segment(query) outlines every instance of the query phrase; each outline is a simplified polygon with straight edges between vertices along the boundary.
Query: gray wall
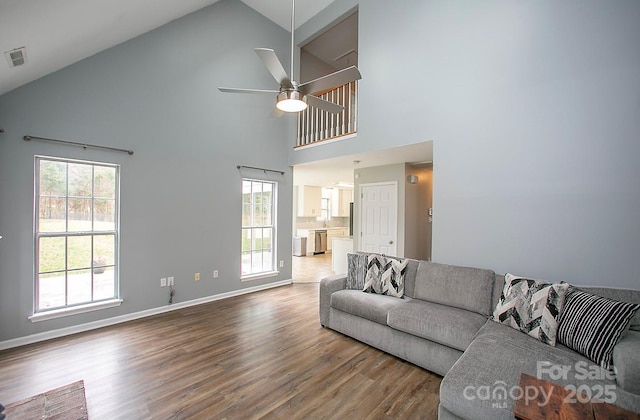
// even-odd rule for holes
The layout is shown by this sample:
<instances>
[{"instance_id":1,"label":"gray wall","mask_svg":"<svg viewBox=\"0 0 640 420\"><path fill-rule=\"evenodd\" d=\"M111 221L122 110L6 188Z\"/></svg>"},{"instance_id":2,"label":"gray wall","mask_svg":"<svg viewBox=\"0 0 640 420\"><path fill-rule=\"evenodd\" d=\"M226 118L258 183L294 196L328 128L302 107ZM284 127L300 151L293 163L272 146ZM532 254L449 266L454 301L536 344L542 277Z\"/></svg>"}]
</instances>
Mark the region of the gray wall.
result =
<instances>
[{"instance_id":1,"label":"gray wall","mask_svg":"<svg viewBox=\"0 0 640 420\"><path fill-rule=\"evenodd\" d=\"M582 284L640 288L640 189L637 184L640 177L640 82L640 2L633 0L605 1L583 0L519 2L502 0L472 1L397 1L391 9L383 0L370 0L359 4L359 67L363 76L359 92L359 131L357 139L290 153L292 163L296 163L429 140L434 140L434 186L433 261L490 268L499 271ZM355 8L355 0L337 0L297 33L301 40ZM403 94L402 100L387 101Z\"/></svg>"},{"instance_id":2,"label":"gray wall","mask_svg":"<svg viewBox=\"0 0 640 420\"><path fill-rule=\"evenodd\" d=\"M291 211L292 177L286 153L292 120L268 118L275 98L244 95L226 95L218 92L217 86L275 88L275 82L252 50L260 46L275 48L284 63L288 62L289 34L239 1L225 0L17 89L0 97L0 124L7 132L0 136L0 235L5 236L0 242L0 341L162 306L168 301L168 289L159 287L161 277L176 276L176 303L259 285L291 279ZM33 310L33 159L36 154L121 163L121 294L125 301L121 307L37 323L26 320ZM285 264L278 277L248 282L240 282L240 176L236 167L240 164L286 171L279 188L278 213L279 234L277 252ZM134 156L81 149L20 140L27 134L134 149ZM194 283L194 272L200 272L203 280ZM211 272L219 269L220 277L214 280Z\"/></svg>"}]
</instances>

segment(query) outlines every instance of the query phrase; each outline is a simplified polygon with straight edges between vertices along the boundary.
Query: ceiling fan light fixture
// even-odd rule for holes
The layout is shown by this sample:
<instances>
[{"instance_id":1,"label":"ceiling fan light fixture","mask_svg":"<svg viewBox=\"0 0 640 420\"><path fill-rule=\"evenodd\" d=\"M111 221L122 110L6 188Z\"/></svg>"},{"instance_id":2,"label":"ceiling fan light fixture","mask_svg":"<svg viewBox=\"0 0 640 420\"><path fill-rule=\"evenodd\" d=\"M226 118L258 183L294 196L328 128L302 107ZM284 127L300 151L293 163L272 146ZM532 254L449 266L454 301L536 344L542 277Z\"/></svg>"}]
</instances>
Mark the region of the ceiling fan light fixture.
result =
<instances>
[{"instance_id":1,"label":"ceiling fan light fixture","mask_svg":"<svg viewBox=\"0 0 640 420\"><path fill-rule=\"evenodd\" d=\"M293 90L286 90L288 91L283 91L278 94L276 106L280 111L292 113L298 112L302 111L306 109L308 105L301 97L300 92Z\"/></svg>"}]
</instances>

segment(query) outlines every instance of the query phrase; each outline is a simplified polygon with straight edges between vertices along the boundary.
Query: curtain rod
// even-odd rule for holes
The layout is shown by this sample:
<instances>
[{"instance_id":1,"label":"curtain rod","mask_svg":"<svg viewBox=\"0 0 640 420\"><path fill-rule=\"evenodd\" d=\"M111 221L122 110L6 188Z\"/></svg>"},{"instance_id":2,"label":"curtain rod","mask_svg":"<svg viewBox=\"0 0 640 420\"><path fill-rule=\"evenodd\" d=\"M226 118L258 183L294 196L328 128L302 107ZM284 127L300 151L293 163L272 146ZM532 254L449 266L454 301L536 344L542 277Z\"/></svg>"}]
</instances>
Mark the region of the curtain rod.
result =
<instances>
[{"instance_id":1,"label":"curtain rod","mask_svg":"<svg viewBox=\"0 0 640 420\"><path fill-rule=\"evenodd\" d=\"M56 143L80 147L84 149L90 148L94 149L105 150L127 153L131 155L135 154L133 150L129 150L123 149L104 146L94 145L63 140L54 139L35 136L31 136L25 135L23 138L24 141L29 141L34 140L46 142Z\"/></svg>"},{"instance_id":2,"label":"curtain rod","mask_svg":"<svg viewBox=\"0 0 640 420\"><path fill-rule=\"evenodd\" d=\"M242 165L238 165L237 168L238 169L242 168L258 170L266 172L271 172L278 173L282 175L286 174L285 173L284 171L274 170L262 168L255 167Z\"/></svg>"}]
</instances>

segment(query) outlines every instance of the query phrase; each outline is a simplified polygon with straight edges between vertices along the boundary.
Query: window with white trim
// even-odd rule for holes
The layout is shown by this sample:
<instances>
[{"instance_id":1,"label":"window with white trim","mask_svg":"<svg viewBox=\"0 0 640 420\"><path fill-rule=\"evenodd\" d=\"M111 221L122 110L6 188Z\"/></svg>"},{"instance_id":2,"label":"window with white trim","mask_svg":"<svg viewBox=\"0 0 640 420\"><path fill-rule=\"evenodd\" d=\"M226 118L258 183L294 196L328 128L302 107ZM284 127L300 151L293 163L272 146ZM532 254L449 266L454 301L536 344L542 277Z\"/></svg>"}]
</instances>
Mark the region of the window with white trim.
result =
<instances>
[{"instance_id":1,"label":"window with white trim","mask_svg":"<svg viewBox=\"0 0 640 420\"><path fill-rule=\"evenodd\" d=\"M37 156L35 157L35 312L39 313L118 298L119 187L119 165Z\"/></svg>"},{"instance_id":2,"label":"window with white trim","mask_svg":"<svg viewBox=\"0 0 640 420\"><path fill-rule=\"evenodd\" d=\"M276 236L276 205L277 183L268 181L249 179L243 178L242 183L242 225L241 276L243 278L276 272L275 240Z\"/></svg>"}]
</instances>

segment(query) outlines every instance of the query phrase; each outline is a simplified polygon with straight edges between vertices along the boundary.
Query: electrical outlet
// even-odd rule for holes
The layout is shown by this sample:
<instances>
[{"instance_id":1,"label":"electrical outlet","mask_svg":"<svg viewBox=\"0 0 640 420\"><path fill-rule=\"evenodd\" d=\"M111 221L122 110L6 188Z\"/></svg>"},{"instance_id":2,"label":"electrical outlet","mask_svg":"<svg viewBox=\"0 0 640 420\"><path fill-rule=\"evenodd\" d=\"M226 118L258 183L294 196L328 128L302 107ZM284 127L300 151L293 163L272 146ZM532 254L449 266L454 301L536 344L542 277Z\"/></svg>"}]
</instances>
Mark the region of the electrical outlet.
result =
<instances>
[{"instance_id":1,"label":"electrical outlet","mask_svg":"<svg viewBox=\"0 0 640 420\"><path fill-rule=\"evenodd\" d=\"M219 277L219 273L218 270L214 270L213 273L213 278L217 278Z\"/></svg>"},{"instance_id":2,"label":"electrical outlet","mask_svg":"<svg viewBox=\"0 0 640 420\"><path fill-rule=\"evenodd\" d=\"M280 268L283 268L284 266L284 260L280 260L279 265Z\"/></svg>"},{"instance_id":3,"label":"electrical outlet","mask_svg":"<svg viewBox=\"0 0 640 420\"><path fill-rule=\"evenodd\" d=\"M166 287L167 285L167 278L162 278L161 277L160 282L161 287Z\"/></svg>"},{"instance_id":4,"label":"electrical outlet","mask_svg":"<svg viewBox=\"0 0 640 420\"><path fill-rule=\"evenodd\" d=\"M167 285L169 286L173 286L174 284L174 277L172 276L167 278L169 279L168 280Z\"/></svg>"},{"instance_id":5,"label":"electrical outlet","mask_svg":"<svg viewBox=\"0 0 640 420\"><path fill-rule=\"evenodd\" d=\"M200 273L198 272L196 273L195 273L194 277L194 281L200 281Z\"/></svg>"}]
</instances>

